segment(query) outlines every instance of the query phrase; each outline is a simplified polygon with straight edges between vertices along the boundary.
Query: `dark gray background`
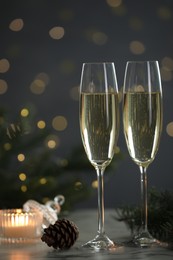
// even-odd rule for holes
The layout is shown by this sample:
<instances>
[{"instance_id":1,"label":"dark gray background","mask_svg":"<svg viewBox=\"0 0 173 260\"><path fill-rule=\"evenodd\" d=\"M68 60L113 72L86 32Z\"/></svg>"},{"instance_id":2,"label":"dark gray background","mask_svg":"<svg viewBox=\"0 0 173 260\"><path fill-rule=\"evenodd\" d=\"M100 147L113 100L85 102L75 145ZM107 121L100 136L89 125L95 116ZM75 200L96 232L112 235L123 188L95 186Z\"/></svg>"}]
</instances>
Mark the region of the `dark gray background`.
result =
<instances>
[{"instance_id":1,"label":"dark gray background","mask_svg":"<svg viewBox=\"0 0 173 260\"><path fill-rule=\"evenodd\" d=\"M10 63L10 69L5 73L0 73L0 79L7 81L8 89L6 93L0 96L0 104L8 109L12 121L24 106L28 103L32 103L36 107L38 119L44 119L50 128L53 117L57 115L63 115L68 120L68 126L64 131L58 132L53 130L60 140L60 144L54 153L63 158L76 146L81 145L78 115L78 100L72 99L70 94L72 90L79 86L82 62L107 61L115 62L119 88L122 88L125 66L127 60L158 60L161 68L165 57L173 58L173 0L124 0L118 8L111 8L105 0L34 0L22 1L17 0L11 1L3 0L1 4L0 13L0 59L6 58ZM164 102L164 122L160 148L155 160L148 169L149 179L149 185L164 190L173 188L173 158L172 154L173 148L173 139L166 133L166 125L173 120L173 72L169 70L170 80L162 79ZM139 200L140 178L138 168L131 160L128 155L122 131L122 122L118 145L125 158L120 162L116 171L110 178L105 177L105 191L106 207L113 207L120 204L129 202L134 203ZM49 82L43 94L35 95L30 90L30 85L37 74L43 72L49 76ZM65 31L64 38L57 40L52 39L48 31L55 26L62 26ZM141 54L133 54L129 48L131 41L140 41L145 47L145 51ZM15 32L9 29L9 24L16 18L23 18L24 26L21 31ZM106 40L104 44L97 39L95 43L92 38L93 32L99 32ZM80 206L96 206L95 197L87 202L82 202ZM96 176L93 168L93 175L89 177L94 180Z\"/></svg>"}]
</instances>

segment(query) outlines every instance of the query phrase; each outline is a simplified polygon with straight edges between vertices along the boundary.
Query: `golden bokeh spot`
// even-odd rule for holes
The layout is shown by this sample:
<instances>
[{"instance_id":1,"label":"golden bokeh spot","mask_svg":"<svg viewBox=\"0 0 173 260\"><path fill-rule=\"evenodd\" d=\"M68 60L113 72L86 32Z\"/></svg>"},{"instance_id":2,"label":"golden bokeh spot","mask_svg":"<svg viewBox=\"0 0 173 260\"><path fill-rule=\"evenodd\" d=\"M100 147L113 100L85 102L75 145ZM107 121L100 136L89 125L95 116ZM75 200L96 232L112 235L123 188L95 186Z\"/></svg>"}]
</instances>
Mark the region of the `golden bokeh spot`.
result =
<instances>
[{"instance_id":1,"label":"golden bokeh spot","mask_svg":"<svg viewBox=\"0 0 173 260\"><path fill-rule=\"evenodd\" d=\"M43 179L42 177L39 181L41 185L45 185L47 183L47 179L43 177Z\"/></svg>"},{"instance_id":2,"label":"golden bokeh spot","mask_svg":"<svg viewBox=\"0 0 173 260\"><path fill-rule=\"evenodd\" d=\"M173 137L173 122L171 122L167 124L166 129L167 134L171 137Z\"/></svg>"},{"instance_id":3,"label":"golden bokeh spot","mask_svg":"<svg viewBox=\"0 0 173 260\"><path fill-rule=\"evenodd\" d=\"M6 92L8 88L7 82L4 80L0 79L0 94L2 94L6 93Z\"/></svg>"},{"instance_id":4,"label":"golden bokeh spot","mask_svg":"<svg viewBox=\"0 0 173 260\"><path fill-rule=\"evenodd\" d=\"M50 29L49 33L50 37L56 40L58 40L62 38L63 38L63 37L65 33L65 31L63 27L57 26L55 27L54 27L51 29Z\"/></svg>"},{"instance_id":5,"label":"golden bokeh spot","mask_svg":"<svg viewBox=\"0 0 173 260\"><path fill-rule=\"evenodd\" d=\"M50 149L53 149L57 147L59 143L59 140L57 136L55 135L50 135L46 138L45 142L46 146Z\"/></svg>"},{"instance_id":6,"label":"golden bokeh spot","mask_svg":"<svg viewBox=\"0 0 173 260\"><path fill-rule=\"evenodd\" d=\"M107 43L108 39L108 37L105 33L97 31L98 32L93 33L92 38L92 40L95 44L100 45L105 45Z\"/></svg>"},{"instance_id":7,"label":"golden bokeh spot","mask_svg":"<svg viewBox=\"0 0 173 260\"><path fill-rule=\"evenodd\" d=\"M97 189L98 187L98 181L96 180L94 181L93 181L91 185L93 187L91 188Z\"/></svg>"},{"instance_id":8,"label":"golden bokeh spot","mask_svg":"<svg viewBox=\"0 0 173 260\"><path fill-rule=\"evenodd\" d=\"M36 79L38 79L44 82L46 86L48 84L50 80L48 74L47 74L43 72L39 73L36 77Z\"/></svg>"},{"instance_id":9,"label":"golden bokeh spot","mask_svg":"<svg viewBox=\"0 0 173 260\"><path fill-rule=\"evenodd\" d=\"M21 191L24 192L28 191L27 190L27 186L26 185L22 185L21 187Z\"/></svg>"},{"instance_id":10,"label":"golden bokeh spot","mask_svg":"<svg viewBox=\"0 0 173 260\"><path fill-rule=\"evenodd\" d=\"M18 154L17 157L18 161L23 162L25 159L25 155L23 154Z\"/></svg>"},{"instance_id":11,"label":"golden bokeh spot","mask_svg":"<svg viewBox=\"0 0 173 260\"><path fill-rule=\"evenodd\" d=\"M0 62L0 73L5 73L9 70L10 66L10 64L8 60L4 58L5 59L1 59Z\"/></svg>"},{"instance_id":12,"label":"golden bokeh spot","mask_svg":"<svg viewBox=\"0 0 173 260\"><path fill-rule=\"evenodd\" d=\"M39 129L43 129L47 126L46 125L45 121L41 120L37 122L37 126Z\"/></svg>"},{"instance_id":13,"label":"golden bokeh spot","mask_svg":"<svg viewBox=\"0 0 173 260\"><path fill-rule=\"evenodd\" d=\"M171 81L173 79L173 75L171 71L168 70L163 67L160 69L160 71L162 80L166 82Z\"/></svg>"},{"instance_id":14,"label":"golden bokeh spot","mask_svg":"<svg viewBox=\"0 0 173 260\"><path fill-rule=\"evenodd\" d=\"M4 150L9 151L12 147L13 146L9 143L5 143L4 146Z\"/></svg>"},{"instance_id":15,"label":"golden bokeh spot","mask_svg":"<svg viewBox=\"0 0 173 260\"><path fill-rule=\"evenodd\" d=\"M164 57L161 63L163 68L165 69L163 70L172 71L173 71L173 59L169 57Z\"/></svg>"},{"instance_id":16,"label":"golden bokeh spot","mask_svg":"<svg viewBox=\"0 0 173 260\"><path fill-rule=\"evenodd\" d=\"M74 187L75 185L75 190L81 190L82 188L82 183L79 181L75 182L75 183Z\"/></svg>"},{"instance_id":17,"label":"golden bokeh spot","mask_svg":"<svg viewBox=\"0 0 173 260\"><path fill-rule=\"evenodd\" d=\"M25 181L27 177L25 173L21 173L19 174L19 178L21 181Z\"/></svg>"},{"instance_id":18,"label":"golden bokeh spot","mask_svg":"<svg viewBox=\"0 0 173 260\"><path fill-rule=\"evenodd\" d=\"M126 15L127 11L127 7L123 4L120 5L116 7L113 7L111 8L113 13L118 16L122 16Z\"/></svg>"},{"instance_id":19,"label":"golden bokeh spot","mask_svg":"<svg viewBox=\"0 0 173 260\"><path fill-rule=\"evenodd\" d=\"M22 117L27 117L29 114L29 110L27 108L23 108L20 113Z\"/></svg>"},{"instance_id":20,"label":"golden bokeh spot","mask_svg":"<svg viewBox=\"0 0 173 260\"><path fill-rule=\"evenodd\" d=\"M57 116L53 118L52 122L52 126L55 130L60 131L62 131L66 129L68 124L67 121L67 119L63 116Z\"/></svg>"},{"instance_id":21,"label":"golden bokeh spot","mask_svg":"<svg viewBox=\"0 0 173 260\"><path fill-rule=\"evenodd\" d=\"M17 31L15 32L22 30L24 25L23 19L22 19L18 18L20 19L15 19L10 23L9 28L10 29L13 31Z\"/></svg>"},{"instance_id":22,"label":"golden bokeh spot","mask_svg":"<svg viewBox=\"0 0 173 260\"><path fill-rule=\"evenodd\" d=\"M35 94L39 94L38 95L43 93L45 90L45 86L46 88L45 82L39 79L36 79L31 83L30 88L31 92Z\"/></svg>"},{"instance_id":23,"label":"golden bokeh spot","mask_svg":"<svg viewBox=\"0 0 173 260\"><path fill-rule=\"evenodd\" d=\"M61 62L59 69L60 69L61 73L66 74L70 74L74 72L76 67L74 61L70 60L63 60L65 61Z\"/></svg>"},{"instance_id":24,"label":"golden bokeh spot","mask_svg":"<svg viewBox=\"0 0 173 260\"><path fill-rule=\"evenodd\" d=\"M129 22L130 27L134 30L136 31L140 31L143 27L143 22L140 18L136 17L132 17Z\"/></svg>"},{"instance_id":25,"label":"golden bokeh spot","mask_svg":"<svg viewBox=\"0 0 173 260\"><path fill-rule=\"evenodd\" d=\"M130 47L129 45L130 51L134 54L139 55L144 53L145 51L145 47L143 43L139 41L134 41L130 42Z\"/></svg>"},{"instance_id":26,"label":"golden bokeh spot","mask_svg":"<svg viewBox=\"0 0 173 260\"><path fill-rule=\"evenodd\" d=\"M92 42L96 44L101 46L102 45L106 44L108 40L108 36L103 32L96 30L98 29L91 28L89 30L88 28L85 32L85 36L87 39L87 40Z\"/></svg>"},{"instance_id":27,"label":"golden bokeh spot","mask_svg":"<svg viewBox=\"0 0 173 260\"><path fill-rule=\"evenodd\" d=\"M70 96L73 100L78 101L79 101L79 86L77 86L73 87L70 91Z\"/></svg>"},{"instance_id":28,"label":"golden bokeh spot","mask_svg":"<svg viewBox=\"0 0 173 260\"><path fill-rule=\"evenodd\" d=\"M55 140L49 140L47 144L50 149L54 149L56 147L56 143Z\"/></svg>"},{"instance_id":29,"label":"golden bokeh spot","mask_svg":"<svg viewBox=\"0 0 173 260\"><path fill-rule=\"evenodd\" d=\"M38 74L33 81L30 86L30 88L31 92L38 95L42 94L45 90L46 86L48 85L50 80L48 75L46 73L42 72Z\"/></svg>"},{"instance_id":30,"label":"golden bokeh spot","mask_svg":"<svg viewBox=\"0 0 173 260\"><path fill-rule=\"evenodd\" d=\"M62 160L58 161L58 164L62 167L64 167L68 165L68 160L66 159L60 159Z\"/></svg>"},{"instance_id":31,"label":"golden bokeh spot","mask_svg":"<svg viewBox=\"0 0 173 260\"><path fill-rule=\"evenodd\" d=\"M122 4L122 0L106 0L107 4L112 7L117 7L121 5Z\"/></svg>"},{"instance_id":32,"label":"golden bokeh spot","mask_svg":"<svg viewBox=\"0 0 173 260\"><path fill-rule=\"evenodd\" d=\"M170 20L172 18L172 14L171 9L167 8L169 7L163 6L161 7L159 7L157 11L157 13L159 17L160 18L164 20Z\"/></svg>"}]
</instances>

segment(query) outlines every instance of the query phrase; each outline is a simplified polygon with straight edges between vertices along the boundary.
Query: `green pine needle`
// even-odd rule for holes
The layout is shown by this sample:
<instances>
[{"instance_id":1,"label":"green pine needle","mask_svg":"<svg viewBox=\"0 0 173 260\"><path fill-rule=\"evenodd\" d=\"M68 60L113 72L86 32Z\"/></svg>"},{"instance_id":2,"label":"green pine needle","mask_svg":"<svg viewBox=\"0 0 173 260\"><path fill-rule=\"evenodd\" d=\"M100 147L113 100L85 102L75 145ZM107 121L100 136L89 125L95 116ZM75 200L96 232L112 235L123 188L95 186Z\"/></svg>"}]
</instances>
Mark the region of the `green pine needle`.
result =
<instances>
[{"instance_id":1,"label":"green pine needle","mask_svg":"<svg viewBox=\"0 0 173 260\"><path fill-rule=\"evenodd\" d=\"M160 192L154 188L149 191L148 196L148 228L151 234L156 238L162 241L171 242L172 244L173 240L173 192L168 191L164 191ZM115 218L120 221L124 221L129 229L130 229L132 233L139 230L141 225L141 208L139 207L127 206L122 206L124 207L119 207L116 211L117 215L119 215Z\"/></svg>"}]
</instances>

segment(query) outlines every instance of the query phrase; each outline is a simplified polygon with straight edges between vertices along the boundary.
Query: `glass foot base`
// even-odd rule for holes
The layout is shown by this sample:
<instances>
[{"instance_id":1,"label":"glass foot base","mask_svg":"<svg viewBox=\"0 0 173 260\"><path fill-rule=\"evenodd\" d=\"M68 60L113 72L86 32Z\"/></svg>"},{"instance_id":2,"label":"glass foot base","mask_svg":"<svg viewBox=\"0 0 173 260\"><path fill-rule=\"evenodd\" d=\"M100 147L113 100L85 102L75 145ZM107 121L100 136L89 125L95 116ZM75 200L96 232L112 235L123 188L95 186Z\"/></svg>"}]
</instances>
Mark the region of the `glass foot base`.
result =
<instances>
[{"instance_id":1,"label":"glass foot base","mask_svg":"<svg viewBox=\"0 0 173 260\"><path fill-rule=\"evenodd\" d=\"M131 242L132 243L137 246L142 247L150 247L159 245L159 241L157 239L153 238L151 234L148 232L142 232L137 235L135 236L134 237Z\"/></svg>"},{"instance_id":2,"label":"glass foot base","mask_svg":"<svg viewBox=\"0 0 173 260\"><path fill-rule=\"evenodd\" d=\"M93 240L89 241L83 245L82 246L82 247L87 248L98 250L112 250L117 248L119 246L116 244L105 235L102 235L100 234L96 236Z\"/></svg>"}]
</instances>

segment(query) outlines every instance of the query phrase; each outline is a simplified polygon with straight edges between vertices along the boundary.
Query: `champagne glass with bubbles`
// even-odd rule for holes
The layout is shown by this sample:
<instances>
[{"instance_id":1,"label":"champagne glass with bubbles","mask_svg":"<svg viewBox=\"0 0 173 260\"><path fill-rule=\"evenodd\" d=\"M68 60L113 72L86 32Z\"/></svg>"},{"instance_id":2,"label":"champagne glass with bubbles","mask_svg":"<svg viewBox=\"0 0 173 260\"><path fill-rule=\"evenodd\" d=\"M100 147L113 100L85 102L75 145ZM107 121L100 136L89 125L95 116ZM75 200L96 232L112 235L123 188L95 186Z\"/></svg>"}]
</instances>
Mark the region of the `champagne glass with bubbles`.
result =
<instances>
[{"instance_id":1,"label":"champagne glass with bubbles","mask_svg":"<svg viewBox=\"0 0 173 260\"><path fill-rule=\"evenodd\" d=\"M129 153L133 161L139 166L141 178L141 200L142 204L141 211L141 228L138 234L134 236L133 243L142 247L148 247L159 242L154 238L152 237L147 228L148 215L147 204L147 168L153 161L158 150L162 128L162 89L160 75L159 66L157 61L129 61L126 65L123 92L123 119L124 133Z\"/></svg>"},{"instance_id":2,"label":"champagne glass with bubbles","mask_svg":"<svg viewBox=\"0 0 173 260\"><path fill-rule=\"evenodd\" d=\"M111 240L108 237L105 233L104 226L104 200L103 177L105 169L110 163L113 157L118 137L119 129L119 112L118 89L115 68L113 63L106 62L104 63L84 63L82 68L80 88L80 125L81 135L86 154L90 162L94 167L97 173L98 187L98 232L95 238L83 245L85 247L92 248L97 250L102 249L111 249L116 247L115 243Z\"/></svg>"}]
</instances>

